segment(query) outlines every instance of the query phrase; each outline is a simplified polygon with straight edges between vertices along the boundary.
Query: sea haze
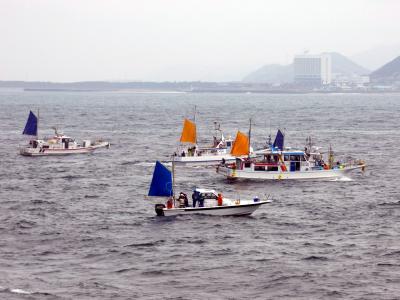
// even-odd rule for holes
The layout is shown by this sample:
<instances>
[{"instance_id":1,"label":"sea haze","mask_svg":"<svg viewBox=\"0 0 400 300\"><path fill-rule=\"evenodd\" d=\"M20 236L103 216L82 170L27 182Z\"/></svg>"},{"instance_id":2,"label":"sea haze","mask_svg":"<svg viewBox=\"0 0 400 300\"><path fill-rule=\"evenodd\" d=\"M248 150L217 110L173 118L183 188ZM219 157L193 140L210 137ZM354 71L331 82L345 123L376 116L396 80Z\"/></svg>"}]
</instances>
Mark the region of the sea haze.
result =
<instances>
[{"instance_id":1,"label":"sea haze","mask_svg":"<svg viewBox=\"0 0 400 300\"><path fill-rule=\"evenodd\" d=\"M398 190L400 94L348 94L279 95L263 94L148 94L92 92L63 93L1 91L0 99L0 298L7 299L271 299L393 299L400 295L400 248L399 235L400 199ZM211 142L214 121L219 121L226 136L235 134L237 130L248 131L248 118L253 117L252 141L261 146L271 132L273 136L278 127L286 129L286 146L304 147L306 136L311 135L326 151L330 143L339 156L350 156L366 160L368 167L365 173L355 172L349 178L333 181L299 181L259 182L243 181L232 184L217 175L214 168L177 168L177 191L189 191L194 186L214 188L228 196L246 198L271 194L275 202L261 207L252 217L203 217L189 216L172 219L155 217L154 209L155 199L146 199L155 160L165 160L175 151L184 117L192 117L195 104L198 112L197 121L200 141L205 145ZM58 125L67 134L80 140L88 137L109 139L113 146L90 155L33 158L20 156L17 148L29 139L21 135L29 111L40 109L40 135L52 135L51 126Z\"/></svg>"}]
</instances>

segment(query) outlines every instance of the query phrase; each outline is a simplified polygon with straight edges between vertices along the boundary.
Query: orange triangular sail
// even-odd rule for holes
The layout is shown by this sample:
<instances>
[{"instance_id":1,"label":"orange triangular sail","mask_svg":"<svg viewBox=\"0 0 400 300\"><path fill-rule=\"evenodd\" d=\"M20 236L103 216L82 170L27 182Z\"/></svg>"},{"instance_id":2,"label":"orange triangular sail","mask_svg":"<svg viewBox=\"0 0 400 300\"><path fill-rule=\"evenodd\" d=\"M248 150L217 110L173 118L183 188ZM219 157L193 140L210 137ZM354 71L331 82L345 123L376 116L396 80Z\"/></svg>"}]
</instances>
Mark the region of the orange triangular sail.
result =
<instances>
[{"instance_id":1,"label":"orange triangular sail","mask_svg":"<svg viewBox=\"0 0 400 300\"><path fill-rule=\"evenodd\" d=\"M249 140L247 136L239 131L238 130L236 138L234 142L233 146L231 150L231 155L236 156L248 155L249 153Z\"/></svg>"},{"instance_id":2,"label":"orange triangular sail","mask_svg":"<svg viewBox=\"0 0 400 300\"><path fill-rule=\"evenodd\" d=\"M185 119L181 137L180 140L180 142L185 143L191 143L195 144L196 142L196 124L187 119Z\"/></svg>"}]
</instances>

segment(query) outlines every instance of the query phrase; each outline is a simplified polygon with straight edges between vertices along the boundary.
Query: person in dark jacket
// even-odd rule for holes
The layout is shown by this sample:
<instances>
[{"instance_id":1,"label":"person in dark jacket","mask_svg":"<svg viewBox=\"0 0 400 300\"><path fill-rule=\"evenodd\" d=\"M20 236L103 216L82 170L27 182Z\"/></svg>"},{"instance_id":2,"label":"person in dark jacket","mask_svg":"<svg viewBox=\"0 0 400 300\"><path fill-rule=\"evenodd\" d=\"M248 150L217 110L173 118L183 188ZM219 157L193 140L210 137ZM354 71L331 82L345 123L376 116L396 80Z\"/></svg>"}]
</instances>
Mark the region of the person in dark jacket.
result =
<instances>
[{"instance_id":1,"label":"person in dark jacket","mask_svg":"<svg viewBox=\"0 0 400 300\"><path fill-rule=\"evenodd\" d=\"M195 190L192 195L193 207L196 207L196 204L199 199L198 198L198 192Z\"/></svg>"}]
</instances>

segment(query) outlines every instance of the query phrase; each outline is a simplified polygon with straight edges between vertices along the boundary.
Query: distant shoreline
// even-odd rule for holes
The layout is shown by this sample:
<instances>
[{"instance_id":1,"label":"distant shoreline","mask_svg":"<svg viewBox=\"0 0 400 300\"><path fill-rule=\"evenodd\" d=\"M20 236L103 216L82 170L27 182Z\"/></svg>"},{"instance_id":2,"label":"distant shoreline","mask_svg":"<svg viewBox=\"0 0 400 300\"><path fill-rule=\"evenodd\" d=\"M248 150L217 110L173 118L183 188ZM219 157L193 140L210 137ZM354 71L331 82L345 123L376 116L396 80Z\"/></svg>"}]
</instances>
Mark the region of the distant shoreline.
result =
<instances>
[{"instance_id":1,"label":"distant shoreline","mask_svg":"<svg viewBox=\"0 0 400 300\"><path fill-rule=\"evenodd\" d=\"M270 84L264 83L232 82L130 82L111 82L99 81L77 82L64 83L50 82L3 81L0 81L0 90L17 90L29 92L108 92L147 93L227 93L248 94L252 93L257 94L331 94L341 93L344 94L357 93L361 94L388 93L400 93L400 87L376 86L371 86L364 88L348 88L344 89L335 87L310 88L292 85L280 86L274 86Z\"/></svg>"},{"instance_id":2,"label":"distant shoreline","mask_svg":"<svg viewBox=\"0 0 400 300\"><path fill-rule=\"evenodd\" d=\"M400 93L400 91L381 91L377 90L369 91L349 90L345 91L302 91L280 90L259 90L249 91L227 90L207 90L185 91L163 90L133 90L129 89L107 90L98 89L96 90L74 89L31 89L20 89L18 90L29 92L48 92L52 93L67 92L75 92L80 93L84 92L93 93L98 92L121 93L144 94L186 94L191 93L195 94L204 93L212 93L219 94L223 93L242 94L383 94Z\"/></svg>"}]
</instances>

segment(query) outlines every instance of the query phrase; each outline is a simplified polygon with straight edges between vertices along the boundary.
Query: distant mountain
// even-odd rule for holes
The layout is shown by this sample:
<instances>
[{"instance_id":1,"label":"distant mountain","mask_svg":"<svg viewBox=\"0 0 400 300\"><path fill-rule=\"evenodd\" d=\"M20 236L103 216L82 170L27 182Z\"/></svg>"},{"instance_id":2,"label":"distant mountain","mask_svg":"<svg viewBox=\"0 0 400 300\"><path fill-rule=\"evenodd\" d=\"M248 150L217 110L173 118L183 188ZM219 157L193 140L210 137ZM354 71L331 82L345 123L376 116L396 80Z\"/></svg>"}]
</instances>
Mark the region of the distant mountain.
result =
<instances>
[{"instance_id":1,"label":"distant mountain","mask_svg":"<svg viewBox=\"0 0 400 300\"><path fill-rule=\"evenodd\" d=\"M370 74L371 83L372 82L378 83L389 84L400 83L400 56L399 56L394 59L377 70Z\"/></svg>"},{"instance_id":2,"label":"distant mountain","mask_svg":"<svg viewBox=\"0 0 400 300\"><path fill-rule=\"evenodd\" d=\"M293 81L294 73L293 64L288 65L270 64L271 65L266 65L260 68L246 76L243 80L245 82L261 82L273 84L278 83L288 83Z\"/></svg>"},{"instance_id":3,"label":"distant mountain","mask_svg":"<svg viewBox=\"0 0 400 300\"><path fill-rule=\"evenodd\" d=\"M354 75L368 75L371 71L367 69L354 62L345 56L339 53L335 52L330 52L331 57L332 61L332 73L337 73L348 76Z\"/></svg>"},{"instance_id":4,"label":"distant mountain","mask_svg":"<svg viewBox=\"0 0 400 300\"><path fill-rule=\"evenodd\" d=\"M262 67L246 76L243 80L245 82L263 82L272 84L276 84L289 83L293 81L294 77L294 69L293 64L288 65L270 64ZM366 75L370 73L369 70L357 64L346 57L338 53L334 52L330 52L332 60L332 73L337 73L348 76L354 75Z\"/></svg>"},{"instance_id":5,"label":"distant mountain","mask_svg":"<svg viewBox=\"0 0 400 300\"><path fill-rule=\"evenodd\" d=\"M380 45L352 56L349 58L357 63L371 70L376 70L381 67L389 61L399 55L400 51L400 43L398 44L384 45Z\"/></svg>"}]
</instances>

